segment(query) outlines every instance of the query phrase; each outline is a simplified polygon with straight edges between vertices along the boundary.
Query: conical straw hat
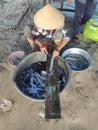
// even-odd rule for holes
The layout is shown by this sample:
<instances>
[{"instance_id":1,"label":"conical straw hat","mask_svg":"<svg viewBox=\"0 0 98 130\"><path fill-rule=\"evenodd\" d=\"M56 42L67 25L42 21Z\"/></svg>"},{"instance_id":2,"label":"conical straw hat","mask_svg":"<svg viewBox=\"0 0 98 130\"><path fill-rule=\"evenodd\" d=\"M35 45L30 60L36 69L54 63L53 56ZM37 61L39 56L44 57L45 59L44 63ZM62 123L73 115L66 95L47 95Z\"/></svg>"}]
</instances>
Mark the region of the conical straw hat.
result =
<instances>
[{"instance_id":1,"label":"conical straw hat","mask_svg":"<svg viewBox=\"0 0 98 130\"><path fill-rule=\"evenodd\" d=\"M35 13L34 18L34 23L37 27L48 30L56 29L63 25L64 23L64 15L57 9L51 5L49 4L48 4L42 8Z\"/></svg>"}]
</instances>

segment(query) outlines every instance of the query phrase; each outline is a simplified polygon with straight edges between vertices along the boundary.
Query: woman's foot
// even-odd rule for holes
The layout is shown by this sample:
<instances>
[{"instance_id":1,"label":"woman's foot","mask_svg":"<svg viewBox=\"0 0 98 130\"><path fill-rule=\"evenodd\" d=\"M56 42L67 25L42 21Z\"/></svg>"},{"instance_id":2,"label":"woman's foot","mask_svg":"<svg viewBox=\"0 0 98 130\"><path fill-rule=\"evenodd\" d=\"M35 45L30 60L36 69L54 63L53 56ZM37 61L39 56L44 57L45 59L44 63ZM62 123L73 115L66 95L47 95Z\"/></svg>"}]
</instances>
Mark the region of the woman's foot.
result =
<instances>
[{"instance_id":1,"label":"woman's foot","mask_svg":"<svg viewBox=\"0 0 98 130\"><path fill-rule=\"evenodd\" d=\"M79 36L77 35L75 35L72 37L72 41L78 43L79 41Z\"/></svg>"}]
</instances>

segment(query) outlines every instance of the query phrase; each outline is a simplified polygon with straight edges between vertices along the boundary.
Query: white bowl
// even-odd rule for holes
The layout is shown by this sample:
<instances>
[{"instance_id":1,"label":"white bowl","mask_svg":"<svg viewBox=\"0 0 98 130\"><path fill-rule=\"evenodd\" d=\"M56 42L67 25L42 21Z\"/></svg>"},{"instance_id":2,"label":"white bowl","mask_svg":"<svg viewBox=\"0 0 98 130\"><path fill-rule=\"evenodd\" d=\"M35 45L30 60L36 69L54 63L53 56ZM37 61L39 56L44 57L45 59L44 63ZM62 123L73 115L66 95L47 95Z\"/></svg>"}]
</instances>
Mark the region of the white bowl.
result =
<instances>
[{"instance_id":1,"label":"white bowl","mask_svg":"<svg viewBox=\"0 0 98 130\"><path fill-rule=\"evenodd\" d=\"M72 48L68 49L62 53L61 57L65 60L67 60L67 62L68 62L70 66L73 71L80 71L78 72L86 70L91 66L92 59L91 61L91 55L90 57L89 53L82 49L78 48Z\"/></svg>"}]
</instances>

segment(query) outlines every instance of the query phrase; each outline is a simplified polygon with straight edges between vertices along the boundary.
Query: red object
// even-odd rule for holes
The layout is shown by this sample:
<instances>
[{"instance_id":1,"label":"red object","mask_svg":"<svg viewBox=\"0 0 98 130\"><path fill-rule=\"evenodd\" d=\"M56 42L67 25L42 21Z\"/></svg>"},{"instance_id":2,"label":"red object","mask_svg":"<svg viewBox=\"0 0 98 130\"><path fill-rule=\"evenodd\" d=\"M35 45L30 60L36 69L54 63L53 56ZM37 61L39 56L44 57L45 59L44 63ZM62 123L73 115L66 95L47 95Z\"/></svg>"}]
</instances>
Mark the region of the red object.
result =
<instances>
[{"instance_id":1,"label":"red object","mask_svg":"<svg viewBox=\"0 0 98 130\"><path fill-rule=\"evenodd\" d=\"M44 46L47 50L48 48L48 46L55 46L55 45L47 43L44 43Z\"/></svg>"},{"instance_id":2,"label":"red object","mask_svg":"<svg viewBox=\"0 0 98 130\"><path fill-rule=\"evenodd\" d=\"M17 66L13 63L13 59L16 57L21 58L19 57L24 57L25 53L26 52L20 51L15 51L17 52L12 52L14 53L10 54L7 60L9 65L12 67L16 67Z\"/></svg>"}]
</instances>

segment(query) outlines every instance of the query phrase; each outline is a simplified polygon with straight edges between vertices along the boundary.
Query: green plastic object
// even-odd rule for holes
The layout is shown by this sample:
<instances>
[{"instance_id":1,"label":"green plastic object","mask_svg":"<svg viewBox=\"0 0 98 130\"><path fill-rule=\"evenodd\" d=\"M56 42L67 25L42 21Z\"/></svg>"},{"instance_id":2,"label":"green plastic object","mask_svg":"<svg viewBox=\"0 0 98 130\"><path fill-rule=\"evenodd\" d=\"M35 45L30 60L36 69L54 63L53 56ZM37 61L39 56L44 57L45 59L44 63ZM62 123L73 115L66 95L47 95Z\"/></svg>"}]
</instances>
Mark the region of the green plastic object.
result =
<instances>
[{"instance_id":1,"label":"green plastic object","mask_svg":"<svg viewBox=\"0 0 98 130\"><path fill-rule=\"evenodd\" d=\"M86 23L83 34L83 36L91 40L98 42L98 19L93 18L91 19L87 22Z\"/></svg>"}]
</instances>

